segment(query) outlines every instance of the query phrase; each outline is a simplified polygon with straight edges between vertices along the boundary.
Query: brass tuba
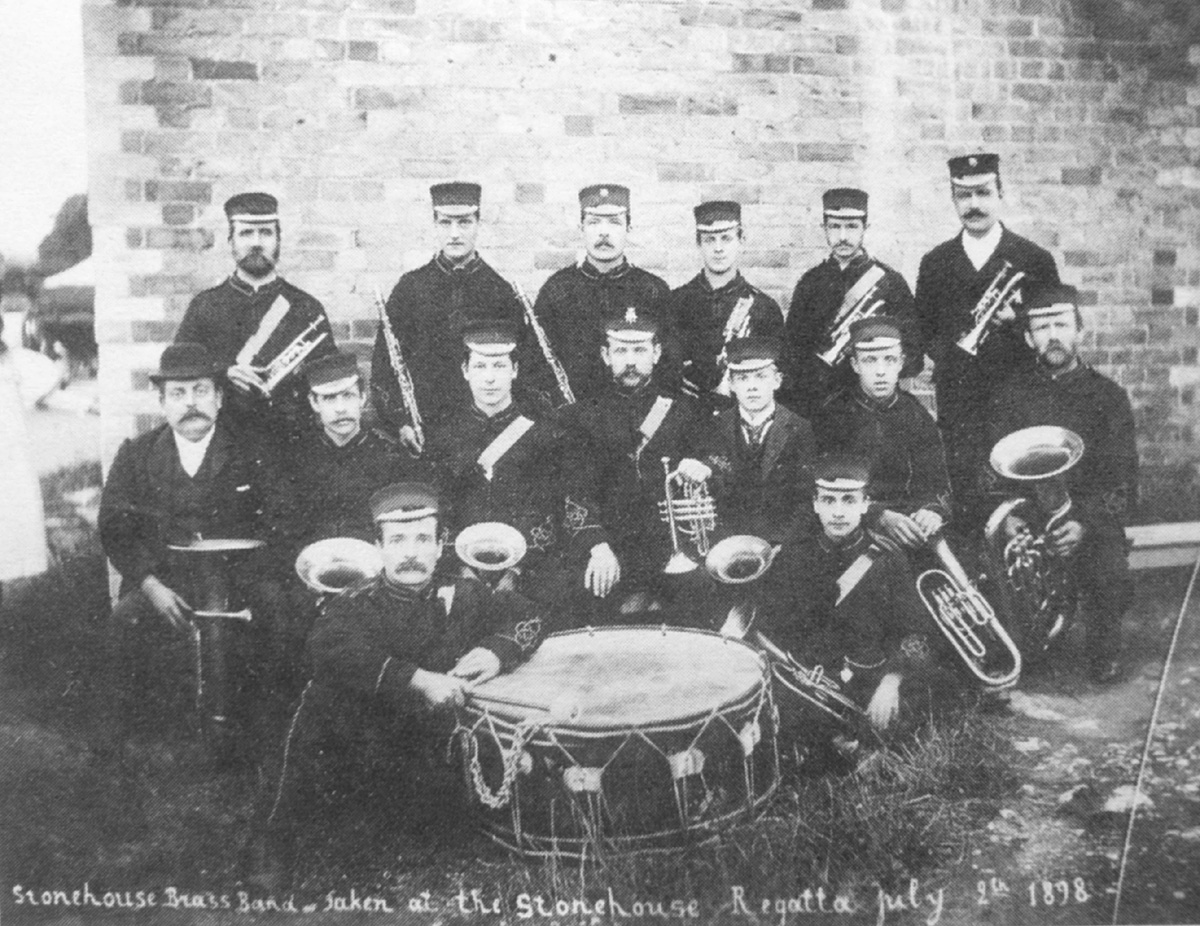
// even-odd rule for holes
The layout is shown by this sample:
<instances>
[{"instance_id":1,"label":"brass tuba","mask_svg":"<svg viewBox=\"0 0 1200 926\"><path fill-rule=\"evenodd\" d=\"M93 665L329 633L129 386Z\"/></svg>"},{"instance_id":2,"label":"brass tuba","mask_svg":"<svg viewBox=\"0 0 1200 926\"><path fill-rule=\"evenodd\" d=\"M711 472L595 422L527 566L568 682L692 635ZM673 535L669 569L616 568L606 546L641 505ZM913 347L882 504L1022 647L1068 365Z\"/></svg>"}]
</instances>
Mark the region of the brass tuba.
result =
<instances>
[{"instance_id":1,"label":"brass tuba","mask_svg":"<svg viewBox=\"0 0 1200 926\"><path fill-rule=\"evenodd\" d=\"M527 543L521 532L513 526L500 522L479 522L463 529L455 538L455 551L460 560L471 568L484 573L497 573L516 566L524 557L527 551Z\"/></svg>"},{"instance_id":2,"label":"brass tuba","mask_svg":"<svg viewBox=\"0 0 1200 926\"><path fill-rule=\"evenodd\" d=\"M660 519L669 525L673 552L664 570L665 574L681 574L695 570L699 566L699 562L681 549L680 535L686 537L693 545L700 558L706 558L710 548L710 536L716 527L716 515L715 502L704 483L696 484L683 479L682 497L677 497L673 485L677 481L676 474L671 469L669 458L663 457L662 461L665 473L664 488L664 499L658 503Z\"/></svg>"},{"instance_id":3,"label":"brass tuba","mask_svg":"<svg viewBox=\"0 0 1200 926\"><path fill-rule=\"evenodd\" d=\"M308 588L321 595L337 594L359 581L379 574L383 566L382 557L377 547L365 541L353 538L336 537L317 541L303 548L297 558L295 568L297 575Z\"/></svg>"},{"instance_id":4,"label":"brass tuba","mask_svg":"<svg viewBox=\"0 0 1200 926\"><path fill-rule=\"evenodd\" d=\"M735 535L723 539L711 548L705 558L705 568L713 578L725 584L743 584L755 581L769 569L779 548L773 546L763 538L750 535Z\"/></svg>"},{"instance_id":5,"label":"brass tuba","mask_svg":"<svg viewBox=\"0 0 1200 926\"><path fill-rule=\"evenodd\" d=\"M994 577L1003 614L1027 653L1040 654L1067 628L1077 607L1077 592L1069 565L1048 548L1047 536L1068 519L1072 506L1064 475L1080 461L1086 447L1077 433L1058 426L1038 426L1018 430L1001 439L991 451L990 463L994 471L1004 479L1032 485L1034 499L1014 498L1001 503L990 516L985 527L985 555L989 574ZM1017 529L1010 535L1011 518L1017 520Z\"/></svg>"},{"instance_id":6,"label":"brass tuba","mask_svg":"<svg viewBox=\"0 0 1200 926\"><path fill-rule=\"evenodd\" d=\"M971 581L944 538L939 536L932 545L932 551L944 568L932 568L922 573L917 580L918 593L937 626L952 645L972 673L988 688L999 690L1015 684L1022 669L1021 653L997 617L993 608Z\"/></svg>"}]
</instances>

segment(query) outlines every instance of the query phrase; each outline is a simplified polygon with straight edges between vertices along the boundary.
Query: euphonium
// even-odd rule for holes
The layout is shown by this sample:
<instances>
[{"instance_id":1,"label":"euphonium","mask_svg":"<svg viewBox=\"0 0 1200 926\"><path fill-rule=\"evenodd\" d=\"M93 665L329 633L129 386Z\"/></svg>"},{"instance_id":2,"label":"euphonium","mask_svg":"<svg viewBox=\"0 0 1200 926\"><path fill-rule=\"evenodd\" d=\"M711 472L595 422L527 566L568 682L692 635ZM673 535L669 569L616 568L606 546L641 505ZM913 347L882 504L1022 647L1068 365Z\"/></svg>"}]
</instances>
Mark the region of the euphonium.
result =
<instances>
[{"instance_id":1,"label":"euphonium","mask_svg":"<svg viewBox=\"0 0 1200 926\"><path fill-rule=\"evenodd\" d=\"M715 503L704 483L697 484L683 479L683 497L676 497L672 485L677 481L675 473L671 470L669 458L663 457L662 461L665 473L664 488L665 499L659 502L660 519L669 524L673 553L663 572L670 574L678 574L692 571L698 568L699 563L681 549L680 534L688 538L701 558L707 557L710 546L710 535L716 528L716 514Z\"/></svg>"},{"instance_id":2,"label":"euphonium","mask_svg":"<svg viewBox=\"0 0 1200 926\"><path fill-rule=\"evenodd\" d=\"M295 566L297 575L308 588L321 595L337 594L359 581L378 574L383 566L382 557L377 547L365 541L353 538L336 537L317 541L304 547L297 558Z\"/></svg>"},{"instance_id":3,"label":"euphonium","mask_svg":"<svg viewBox=\"0 0 1200 926\"><path fill-rule=\"evenodd\" d=\"M1020 674L1022 663L1020 652L997 617L993 608L973 584L943 537L938 537L931 548L944 567L926 570L918 577L917 586L921 599L937 625L975 676L988 688L999 689L1014 685Z\"/></svg>"},{"instance_id":4,"label":"euphonium","mask_svg":"<svg viewBox=\"0 0 1200 926\"><path fill-rule=\"evenodd\" d=\"M316 332L322 319L315 319L286 347L265 367L258 368L262 373L264 391L270 394L279 383L303 362L316 347L327 338L329 332Z\"/></svg>"},{"instance_id":5,"label":"euphonium","mask_svg":"<svg viewBox=\"0 0 1200 926\"><path fill-rule=\"evenodd\" d=\"M500 522L480 522L464 528L455 539L455 550L461 562L480 572L499 572L516 566L524 557L527 551L527 543L521 532L513 526Z\"/></svg>"},{"instance_id":6,"label":"euphonium","mask_svg":"<svg viewBox=\"0 0 1200 926\"><path fill-rule=\"evenodd\" d=\"M1085 450L1083 440L1071 430L1054 426L1037 426L1016 431L1000 440L991 451L990 464L1001 478L1032 485L1036 502L1021 497L1004 501L989 517L985 530L985 547L989 571L995 578L1000 604L1006 620L1013 627L1026 652L1036 654L1045 650L1067 627L1077 606L1077 593L1069 565L1051 551L1046 538L1068 519L1072 506L1064 475L1079 462ZM1009 535L1015 520L1017 529Z\"/></svg>"}]
</instances>

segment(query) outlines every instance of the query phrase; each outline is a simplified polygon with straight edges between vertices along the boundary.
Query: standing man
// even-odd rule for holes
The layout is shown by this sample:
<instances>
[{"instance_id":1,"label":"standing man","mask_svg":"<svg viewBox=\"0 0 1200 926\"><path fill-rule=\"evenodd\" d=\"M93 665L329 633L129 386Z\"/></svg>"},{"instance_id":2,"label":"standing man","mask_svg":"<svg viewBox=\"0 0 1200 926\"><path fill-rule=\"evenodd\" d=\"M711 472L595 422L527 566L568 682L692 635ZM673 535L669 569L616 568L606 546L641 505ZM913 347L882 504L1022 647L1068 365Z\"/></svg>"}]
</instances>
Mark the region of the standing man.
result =
<instances>
[{"instance_id":1,"label":"standing man","mask_svg":"<svg viewBox=\"0 0 1200 926\"><path fill-rule=\"evenodd\" d=\"M993 402L987 447L1016 430L1039 425L1052 425L1069 429L1083 439L1084 455L1065 475L1072 506L1047 535L1051 561L1057 559L1071 571L1082 594L1089 676L1096 682L1107 683L1121 678L1120 622L1132 598L1124 527L1136 501L1138 466L1134 419L1127 394L1121 387L1083 363L1078 354L1082 323L1077 291L1071 286L1053 285L1030 290L1022 314L1026 344L1036 355L1035 366L1017 371L998 389ZM1027 524L1037 534L1051 512L1039 511L1035 504L1032 511L1018 509L1028 522L1032 513L1040 513L1042 523ZM1020 486L1002 483L996 487L999 493L1020 494ZM1010 533L1023 526L1015 521L1004 526Z\"/></svg>"},{"instance_id":2,"label":"standing man","mask_svg":"<svg viewBox=\"0 0 1200 926\"><path fill-rule=\"evenodd\" d=\"M694 403L662 389L654 380L654 370L663 353L657 318L630 309L605 320L605 345L598 351L609 374L609 385L598 394L569 408L566 415L568 450L566 473L583 487L594 487L597 511L568 500L566 519L568 533L576 534L600 525L585 573L585 585L595 598L604 599L615 590L613 610L640 611L672 594L662 577L672 549L669 528L660 518L659 503L664 500L664 457L673 463L691 454L690 439L700 419ZM572 500L587 496L584 490L571 492Z\"/></svg>"},{"instance_id":3,"label":"standing man","mask_svg":"<svg viewBox=\"0 0 1200 926\"><path fill-rule=\"evenodd\" d=\"M399 342L413 381L417 408L425 426L434 427L450 412L470 400L460 371L463 327L472 319L502 319L516 326L523 339L525 330L523 309L513 288L477 253L476 244L480 226L481 187L478 183L452 182L431 186L434 230L439 242L439 250L428 264L403 274L386 301L386 317ZM371 374L372 403L387 434L398 434L401 442L415 454L422 450L402 398L382 327L376 337Z\"/></svg>"},{"instance_id":4,"label":"standing man","mask_svg":"<svg viewBox=\"0 0 1200 926\"><path fill-rule=\"evenodd\" d=\"M752 336L781 337L785 325L779 305L761 290L748 283L740 272L739 261L743 238L740 203L728 201L710 201L695 207L696 240L703 264L701 272L689 282L671 292L667 301L666 314L677 322L682 353L683 390L709 409L729 408L732 404L727 367L727 347L732 339Z\"/></svg>"},{"instance_id":5,"label":"standing man","mask_svg":"<svg viewBox=\"0 0 1200 926\"><path fill-rule=\"evenodd\" d=\"M519 529L527 544L526 558L514 568L510 584L527 597L557 610L571 592L582 592L583 569L593 542L602 542L598 525L569 534L564 528L565 480L563 469L564 437L558 413L543 399L513 396L520 369L516 359L517 329L501 321L474 322L464 331L462 373L470 389L471 404L455 411L430 436L427 454L450 510L446 518L452 538L471 524L498 521ZM571 504L594 509L591 500L571 499Z\"/></svg>"},{"instance_id":6,"label":"standing man","mask_svg":"<svg viewBox=\"0 0 1200 926\"><path fill-rule=\"evenodd\" d=\"M732 340L728 350L729 383L737 404L704 422L694 440L696 458L686 460L679 466L680 475L692 482L711 481L721 535L750 534L778 545L795 525L798 516L808 522L811 517L804 509L811 481L811 468L816 456L816 444L809 421L776 403L776 393L783 379L778 367L780 347L776 339L753 337Z\"/></svg>"},{"instance_id":7,"label":"standing man","mask_svg":"<svg viewBox=\"0 0 1200 926\"><path fill-rule=\"evenodd\" d=\"M827 259L804 274L795 287L786 323L783 365L787 401L803 415L812 419L823 401L838 389L855 382L849 367L849 326L855 319L877 314L893 316L907 326L913 317L913 297L907 282L896 270L869 255L863 243L868 225L868 194L860 189L834 188L823 193L823 230L831 252ZM916 376L923 368L923 355L919 341L906 345L907 360L902 376Z\"/></svg>"},{"instance_id":8,"label":"standing man","mask_svg":"<svg viewBox=\"0 0 1200 926\"><path fill-rule=\"evenodd\" d=\"M510 592L492 592L474 578L439 585L434 572L441 554L440 505L435 489L423 483L401 483L383 488L371 498L384 570L330 601L309 638L314 672L290 726L279 785L267 828L270 853L286 868L298 860L296 849L340 839L352 841L339 854L368 850L368 862L388 858L386 841L406 832L424 842L466 819L462 772L447 763L446 744L454 728L454 707L462 705L468 688L512 669L534 651L540 636L540 622L520 596Z\"/></svg>"},{"instance_id":9,"label":"standing man","mask_svg":"<svg viewBox=\"0 0 1200 926\"><path fill-rule=\"evenodd\" d=\"M837 451L852 453L864 459L869 465L871 492L865 525L899 546L911 549L921 547L950 519L951 497L944 450L935 421L918 399L898 386L905 360L900 327L892 318L861 319L851 326L851 365L857 379L854 386L841 389L824 403L814 423L818 447L822 453Z\"/></svg>"},{"instance_id":10,"label":"standing man","mask_svg":"<svg viewBox=\"0 0 1200 926\"><path fill-rule=\"evenodd\" d=\"M122 580L105 645L97 725L101 751L119 750L128 730L155 703L146 688L154 680L192 678L195 653L192 648L201 577L195 561L171 549L199 538L260 539L265 532L262 516L265 480L262 465L217 417L223 406L223 368L201 344L175 343L164 350L158 371L152 375L166 423L121 445L111 467L101 497L98 531L103 550ZM244 661L228 675L242 684L232 698L235 716L247 725L252 719L251 681L265 678L266 641L249 639L248 630L272 631L272 616L261 570L244 567L231 576L231 586L255 605L251 628L230 620L231 641Z\"/></svg>"},{"instance_id":11,"label":"standing man","mask_svg":"<svg viewBox=\"0 0 1200 926\"><path fill-rule=\"evenodd\" d=\"M672 388L678 385L679 360L673 322L661 309L669 288L661 278L629 263L624 253L631 223L629 188L613 184L597 184L580 190L581 229L586 255L581 262L553 273L539 291L535 311L555 354L564 367L577 401L606 392L612 376L600 358L606 343L605 320L633 308L640 318L655 316L665 360L655 373L655 381Z\"/></svg>"},{"instance_id":12,"label":"standing man","mask_svg":"<svg viewBox=\"0 0 1200 926\"><path fill-rule=\"evenodd\" d=\"M917 282L916 309L922 342L935 362L934 378L938 409L938 422L944 436L954 500L956 528L961 532L970 532L982 525L981 492L977 480L988 452L986 418L995 388L1017 370L1032 366L1032 354L1016 321L1016 309L1030 285L1059 282L1055 260L1046 250L1007 229L999 219L1003 196L999 156L993 153L954 157L948 161L953 205L963 226L962 233L934 248L922 258Z\"/></svg>"},{"instance_id":13,"label":"standing man","mask_svg":"<svg viewBox=\"0 0 1200 926\"><path fill-rule=\"evenodd\" d=\"M281 230L276 197L253 191L232 196L224 205L229 227L228 238L235 263L233 273L218 286L202 291L192 300L177 331L175 341L204 344L221 368L226 403L225 416L233 430L261 451L281 456L298 438L310 419L305 385L299 371L301 362L336 350L331 327L321 302L277 275L281 247Z\"/></svg>"}]
</instances>

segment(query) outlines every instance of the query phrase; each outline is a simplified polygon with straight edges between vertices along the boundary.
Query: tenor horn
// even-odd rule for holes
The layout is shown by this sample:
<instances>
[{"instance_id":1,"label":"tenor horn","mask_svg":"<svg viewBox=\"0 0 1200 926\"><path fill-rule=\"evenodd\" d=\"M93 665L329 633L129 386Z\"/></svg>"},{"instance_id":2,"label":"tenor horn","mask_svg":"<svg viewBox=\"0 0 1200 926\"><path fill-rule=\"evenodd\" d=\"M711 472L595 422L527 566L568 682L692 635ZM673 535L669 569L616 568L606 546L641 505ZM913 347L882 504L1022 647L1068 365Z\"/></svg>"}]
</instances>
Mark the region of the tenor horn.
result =
<instances>
[{"instance_id":1,"label":"tenor horn","mask_svg":"<svg viewBox=\"0 0 1200 926\"><path fill-rule=\"evenodd\" d=\"M719 582L732 585L748 583L757 580L770 568L778 549L762 538L750 535L735 535L723 539L711 548L705 558L705 569Z\"/></svg>"},{"instance_id":2,"label":"tenor horn","mask_svg":"<svg viewBox=\"0 0 1200 926\"><path fill-rule=\"evenodd\" d=\"M375 545L359 539L336 537L317 541L303 548L297 558L295 568L297 575L308 588L321 595L338 594L359 581L379 574L383 567L382 556Z\"/></svg>"},{"instance_id":3,"label":"tenor horn","mask_svg":"<svg viewBox=\"0 0 1200 926\"><path fill-rule=\"evenodd\" d=\"M926 570L917 579L918 593L939 629L948 640L971 672L987 687L996 690L1006 688L1016 683L1022 668L1021 653L997 617L994 609L972 582L943 537L938 537L931 548L943 567Z\"/></svg>"},{"instance_id":4,"label":"tenor horn","mask_svg":"<svg viewBox=\"0 0 1200 926\"><path fill-rule=\"evenodd\" d=\"M455 538L455 550L461 562L480 572L499 572L516 566L523 558L528 550L525 538L517 528L501 522L480 522L463 529Z\"/></svg>"},{"instance_id":5,"label":"tenor horn","mask_svg":"<svg viewBox=\"0 0 1200 926\"><path fill-rule=\"evenodd\" d=\"M1066 474L1081 460L1086 446L1077 433L1058 426L1037 426L1016 431L1001 439L992 450L989 462L996 473L1006 479L1032 486L1036 507L1025 498L1007 499L990 515L985 528L985 553L989 570L995 577L999 601L1007 622L1015 628L1024 648L1035 655L1044 651L1068 626L1077 606L1077 591L1069 564L1053 553L1047 541L1050 534L1068 519L1073 505L1066 486ZM1022 527L1009 537L1007 524L1011 515L1019 518Z\"/></svg>"},{"instance_id":6,"label":"tenor horn","mask_svg":"<svg viewBox=\"0 0 1200 926\"><path fill-rule=\"evenodd\" d=\"M682 497L677 497L674 488L676 474L671 470L669 458L663 457L662 462L665 471L664 490L664 499L658 503L661 520L669 525L673 553L663 571L667 574L679 574L694 571L700 563L681 548L680 535L689 539L701 559L705 558L710 551L710 535L716 528L716 516L715 503L705 484L683 480Z\"/></svg>"}]
</instances>

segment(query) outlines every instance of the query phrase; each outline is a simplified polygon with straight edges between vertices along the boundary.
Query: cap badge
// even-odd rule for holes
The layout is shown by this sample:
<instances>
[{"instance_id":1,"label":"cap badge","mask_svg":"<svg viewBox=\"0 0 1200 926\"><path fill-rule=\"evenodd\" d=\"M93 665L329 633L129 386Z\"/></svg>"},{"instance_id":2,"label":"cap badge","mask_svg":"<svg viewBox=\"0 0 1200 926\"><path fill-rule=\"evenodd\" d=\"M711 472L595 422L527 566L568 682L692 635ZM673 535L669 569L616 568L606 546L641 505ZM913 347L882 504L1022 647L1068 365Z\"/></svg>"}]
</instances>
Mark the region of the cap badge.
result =
<instances>
[{"instance_id":1,"label":"cap badge","mask_svg":"<svg viewBox=\"0 0 1200 926\"><path fill-rule=\"evenodd\" d=\"M599 191L598 195L605 199L609 197L609 191L607 187L602 187Z\"/></svg>"},{"instance_id":2,"label":"cap badge","mask_svg":"<svg viewBox=\"0 0 1200 926\"><path fill-rule=\"evenodd\" d=\"M968 158L968 164L970 167L974 167L978 166L978 158L973 156Z\"/></svg>"},{"instance_id":3,"label":"cap badge","mask_svg":"<svg viewBox=\"0 0 1200 926\"><path fill-rule=\"evenodd\" d=\"M624 318L625 322L631 324L636 324L638 321L637 313L634 307L629 307L626 312Z\"/></svg>"}]
</instances>

